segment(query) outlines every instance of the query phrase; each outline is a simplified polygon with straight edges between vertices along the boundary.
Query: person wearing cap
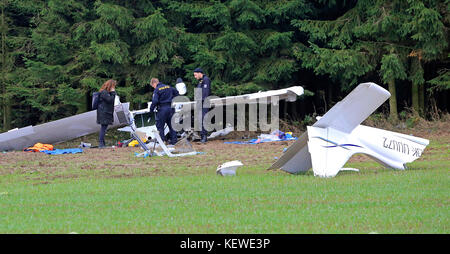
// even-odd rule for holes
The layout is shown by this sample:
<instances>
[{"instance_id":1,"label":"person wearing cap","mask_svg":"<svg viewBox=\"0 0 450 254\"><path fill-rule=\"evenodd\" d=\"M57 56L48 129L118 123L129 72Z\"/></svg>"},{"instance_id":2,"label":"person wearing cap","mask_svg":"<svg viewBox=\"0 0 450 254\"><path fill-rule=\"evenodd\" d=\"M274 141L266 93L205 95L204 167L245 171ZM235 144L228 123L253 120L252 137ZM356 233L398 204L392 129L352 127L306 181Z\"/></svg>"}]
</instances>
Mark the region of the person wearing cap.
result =
<instances>
[{"instance_id":1,"label":"person wearing cap","mask_svg":"<svg viewBox=\"0 0 450 254\"><path fill-rule=\"evenodd\" d=\"M210 96L211 92L211 82L209 78L203 71L201 68L196 68L194 71L194 76L199 82L196 88L200 88L202 93L202 105L204 105L204 102L207 97ZM204 108L203 106L202 111L202 116L201 120L202 120L201 141L203 143L207 142L207 131L205 130L203 121L206 114L209 110L209 108Z\"/></svg>"},{"instance_id":2,"label":"person wearing cap","mask_svg":"<svg viewBox=\"0 0 450 254\"><path fill-rule=\"evenodd\" d=\"M171 145L175 145L177 141L177 136L175 131L172 127L171 123L171 119L174 113L174 109L172 107L172 99L180 94L178 91L172 87L169 86L162 83L156 78L151 78L151 85L154 89L152 101L150 108L150 113L153 113L155 109L157 109L156 120L156 126L162 140L166 141L164 130L165 124L167 124L169 128L170 142Z\"/></svg>"}]
</instances>

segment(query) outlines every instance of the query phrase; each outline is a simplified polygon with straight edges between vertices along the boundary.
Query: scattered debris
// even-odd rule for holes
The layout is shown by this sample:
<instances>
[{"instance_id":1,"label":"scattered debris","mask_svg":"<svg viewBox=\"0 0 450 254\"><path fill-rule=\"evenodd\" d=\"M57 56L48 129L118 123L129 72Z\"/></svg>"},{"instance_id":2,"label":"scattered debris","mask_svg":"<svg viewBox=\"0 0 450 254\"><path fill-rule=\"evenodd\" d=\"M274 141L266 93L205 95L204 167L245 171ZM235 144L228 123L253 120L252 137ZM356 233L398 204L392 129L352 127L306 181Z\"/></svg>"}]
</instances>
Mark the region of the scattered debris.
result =
<instances>
[{"instance_id":1,"label":"scattered debris","mask_svg":"<svg viewBox=\"0 0 450 254\"><path fill-rule=\"evenodd\" d=\"M173 146L174 150L172 153L188 153L195 152L195 150L193 148L192 144L188 141L187 137L185 137L181 139Z\"/></svg>"},{"instance_id":2,"label":"scattered debris","mask_svg":"<svg viewBox=\"0 0 450 254\"><path fill-rule=\"evenodd\" d=\"M223 176L232 176L236 175L236 169L241 166L243 166L243 164L239 161L235 160L237 161L233 161L227 162L221 165L217 168L216 173Z\"/></svg>"},{"instance_id":3,"label":"scattered debris","mask_svg":"<svg viewBox=\"0 0 450 254\"><path fill-rule=\"evenodd\" d=\"M135 147L139 145L139 142L137 140L133 140L127 144L129 145L127 146L131 147Z\"/></svg>"},{"instance_id":4,"label":"scattered debris","mask_svg":"<svg viewBox=\"0 0 450 254\"><path fill-rule=\"evenodd\" d=\"M54 150L54 149L53 145L50 144L36 143L34 146L26 148L22 151L27 152L36 152L49 151Z\"/></svg>"},{"instance_id":5,"label":"scattered debris","mask_svg":"<svg viewBox=\"0 0 450 254\"><path fill-rule=\"evenodd\" d=\"M226 128L215 132L211 133L208 137L209 140L220 137L223 137L234 131L233 125L232 127L231 124L228 123Z\"/></svg>"},{"instance_id":6,"label":"scattered debris","mask_svg":"<svg viewBox=\"0 0 450 254\"><path fill-rule=\"evenodd\" d=\"M91 143L87 143L81 142L82 143L78 146L81 148L91 148L92 146L92 144Z\"/></svg>"},{"instance_id":7,"label":"scattered debris","mask_svg":"<svg viewBox=\"0 0 450 254\"><path fill-rule=\"evenodd\" d=\"M350 171L359 172L359 169L353 168L342 168L339 170L344 171Z\"/></svg>"},{"instance_id":8,"label":"scattered debris","mask_svg":"<svg viewBox=\"0 0 450 254\"><path fill-rule=\"evenodd\" d=\"M127 145L135 139L133 138L130 139L121 141L118 141L117 143L117 147L124 147L129 146Z\"/></svg>"},{"instance_id":9,"label":"scattered debris","mask_svg":"<svg viewBox=\"0 0 450 254\"><path fill-rule=\"evenodd\" d=\"M192 146L189 142L186 137L177 142L177 144L169 146L165 145L160 136L158 131L154 131L153 135L156 137L156 142L154 141L147 145L147 144L139 145L146 151L140 154L136 154L137 157L158 156L162 156L166 155L170 157L178 157L191 155L195 155L198 153L193 150Z\"/></svg>"},{"instance_id":10,"label":"scattered debris","mask_svg":"<svg viewBox=\"0 0 450 254\"><path fill-rule=\"evenodd\" d=\"M69 154L81 153L84 151L80 148L70 148L68 149L62 149L48 150L44 150L40 152L42 152L51 155Z\"/></svg>"},{"instance_id":11,"label":"scattered debris","mask_svg":"<svg viewBox=\"0 0 450 254\"><path fill-rule=\"evenodd\" d=\"M269 142L280 141L297 140L297 138L292 136L292 132L287 132L285 133L278 130L276 130L269 134L261 134L257 139L253 139L246 141L237 141L225 142L223 143L230 144L256 144Z\"/></svg>"}]
</instances>

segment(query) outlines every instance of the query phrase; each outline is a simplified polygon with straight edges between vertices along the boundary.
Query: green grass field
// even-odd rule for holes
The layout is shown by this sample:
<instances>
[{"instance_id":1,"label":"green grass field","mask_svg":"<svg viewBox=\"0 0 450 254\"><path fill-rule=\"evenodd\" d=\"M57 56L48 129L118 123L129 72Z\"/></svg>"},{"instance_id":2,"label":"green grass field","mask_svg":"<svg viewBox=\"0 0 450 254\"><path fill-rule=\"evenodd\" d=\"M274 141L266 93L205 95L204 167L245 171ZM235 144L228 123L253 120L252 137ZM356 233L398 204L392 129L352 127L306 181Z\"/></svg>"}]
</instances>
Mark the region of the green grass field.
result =
<instances>
[{"instance_id":1,"label":"green grass field","mask_svg":"<svg viewBox=\"0 0 450 254\"><path fill-rule=\"evenodd\" d=\"M304 175L292 175L279 171L266 170L290 143L278 142L256 145L239 145L225 144L221 141L210 142L206 145L194 145L195 150L206 152L198 155L180 158L159 157L155 158L136 158L134 152L140 152L140 148L88 149L81 154L49 155L41 153L9 152L0 154L0 233L190 233L279 233L283 234L300 233L381 233L385 234L402 233L449 233L450 155L450 134L428 136L431 142L420 159L409 165L411 169L400 171L387 169L363 156L354 157L346 166L358 168L361 172L343 172L334 178L324 179L314 177L311 171ZM215 175L215 169L222 163L231 160L241 160L244 164L233 178Z\"/></svg>"}]
</instances>

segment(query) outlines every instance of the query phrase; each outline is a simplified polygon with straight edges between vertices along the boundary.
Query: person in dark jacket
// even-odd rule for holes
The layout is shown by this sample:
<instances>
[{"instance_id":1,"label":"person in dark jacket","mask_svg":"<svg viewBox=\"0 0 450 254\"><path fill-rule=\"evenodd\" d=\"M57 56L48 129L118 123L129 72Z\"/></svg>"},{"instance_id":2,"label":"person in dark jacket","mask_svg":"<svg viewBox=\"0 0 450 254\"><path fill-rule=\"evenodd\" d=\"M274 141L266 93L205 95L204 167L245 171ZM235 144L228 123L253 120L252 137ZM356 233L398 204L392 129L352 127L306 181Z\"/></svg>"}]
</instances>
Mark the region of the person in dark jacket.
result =
<instances>
[{"instance_id":1,"label":"person in dark jacket","mask_svg":"<svg viewBox=\"0 0 450 254\"><path fill-rule=\"evenodd\" d=\"M114 103L116 94L115 89L117 82L118 81L110 79L103 84L99 91L100 92L97 111L97 124L101 125L99 136L99 148L105 147L105 136L108 125L112 124L114 120L113 116L114 110Z\"/></svg>"},{"instance_id":2,"label":"person in dark jacket","mask_svg":"<svg viewBox=\"0 0 450 254\"><path fill-rule=\"evenodd\" d=\"M205 100L211 93L211 82L209 78L203 71L201 68L196 68L194 71L194 76L199 82L196 88L200 88L202 93L202 105L204 105L205 101ZM202 124L201 137L201 143L206 143L207 141L207 132L205 128L204 127L204 123L203 123L205 115L209 112L209 108L204 108L203 106L201 114L202 116L201 120Z\"/></svg>"},{"instance_id":3,"label":"person in dark jacket","mask_svg":"<svg viewBox=\"0 0 450 254\"><path fill-rule=\"evenodd\" d=\"M169 127L170 143L171 145L175 145L177 141L177 136L175 131L172 127L171 122L172 117L174 113L174 108L172 108L172 102L173 98L179 95L179 92L174 88L168 85L163 84L156 78L151 78L151 85L154 89L152 101L150 108L150 113L153 113L156 108L157 110L156 119L156 126L159 132L160 136L163 141L166 141L164 130L166 123Z\"/></svg>"}]
</instances>

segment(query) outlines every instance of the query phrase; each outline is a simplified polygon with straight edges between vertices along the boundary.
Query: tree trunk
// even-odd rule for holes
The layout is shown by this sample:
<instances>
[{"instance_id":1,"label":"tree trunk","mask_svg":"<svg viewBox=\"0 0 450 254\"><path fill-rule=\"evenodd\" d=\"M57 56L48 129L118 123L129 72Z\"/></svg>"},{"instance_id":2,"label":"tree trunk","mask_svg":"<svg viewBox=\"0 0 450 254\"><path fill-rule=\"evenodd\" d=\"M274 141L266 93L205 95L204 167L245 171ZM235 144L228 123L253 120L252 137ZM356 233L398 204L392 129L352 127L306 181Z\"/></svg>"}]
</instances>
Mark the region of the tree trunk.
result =
<instances>
[{"instance_id":1,"label":"tree trunk","mask_svg":"<svg viewBox=\"0 0 450 254\"><path fill-rule=\"evenodd\" d=\"M398 121L397 104L396 91L395 84L395 80L392 80L388 82L389 92L391 93L391 97L389 99L390 111L389 118L392 122L396 123Z\"/></svg>"},{"instance_id":2,"label":"tree trunk","mask_svg":"<svg viewBox=\"0 0 450 254\"><path fill-rule=\"evenodd\" d=\"M290 107L291 109L291 113L293 121L294 120L298 118L297 105L297 101L289 103L291 107Z\"/></svg>"},{"instance_id":3,"label":"tree trunk","mask_svg":"<svg viewBox=\"0 0 450 254\"><path fill-rule=\"evenodd\" d=\"M6 131L11 129L11 104L9 99L5 99L4 102L5 102L4 109L4 130Z\"/></svg>"},{"instance_id":4,"label":"tree trunk","mask_svg":"<svg viewBox=\"0 0 450 254\"><path fill-rule=\"evenodd\" d=\"M331 82L328 84L327 91L327 97L326 95L327 101L327 108L331 108L332 106L333 89L333 85Z\"/></svg>"},{"instance_id":5,"label":"tree trunk","mask_svg":"<svg viewBox=\"0 0 450 254\"><path fill-rule=\"evenodd\" d=\"M91 106L92 100L92 95L91 95L87 92L86 92L84 97L81 98L80 102L80 106L78 106L77 113L78 114L86 112L92 110Z\"/></svg>"},{"instance_id":6,"label":"tree trunk","mask_svg":"<svg viewBox=\"0 0 450 254\"><path fill-rule=\"evenodd\" d=\"M412 106L416 114L423 116L423 103L421 106L421 96L423 96L423 85L425 81L424 78L424 70L420 61L420 58L416 57L412 59L411 65L412 96Z\"/></svg>"},{"instance_id":7,"label":"tree trunk","mask_svg":"<svg viewBox=\"0 0 450 254\"><path fill-rule=\"evenodd\" d=\"M412 81L412 106L415 112L414 113L416 114L420 114L419 94L419 84L416 82Z\"/></svg>"},{"instance_id":8,"label":"tree trunk","mask_svg":"<svg viewBox=\"0 0 450 254\"><path fill-rule=\"evenodd\" d=\"M425 88L424 84L419 84L418 87L418 96L419 112L420 116L424 117L425 115L425 110L426 112L425 105Z\"/></svg>"}]
</instances>

